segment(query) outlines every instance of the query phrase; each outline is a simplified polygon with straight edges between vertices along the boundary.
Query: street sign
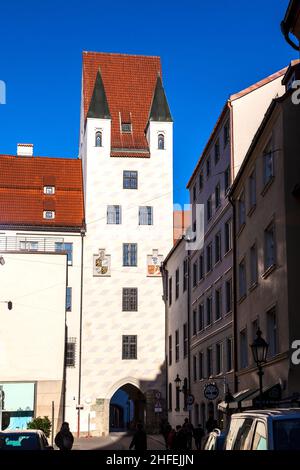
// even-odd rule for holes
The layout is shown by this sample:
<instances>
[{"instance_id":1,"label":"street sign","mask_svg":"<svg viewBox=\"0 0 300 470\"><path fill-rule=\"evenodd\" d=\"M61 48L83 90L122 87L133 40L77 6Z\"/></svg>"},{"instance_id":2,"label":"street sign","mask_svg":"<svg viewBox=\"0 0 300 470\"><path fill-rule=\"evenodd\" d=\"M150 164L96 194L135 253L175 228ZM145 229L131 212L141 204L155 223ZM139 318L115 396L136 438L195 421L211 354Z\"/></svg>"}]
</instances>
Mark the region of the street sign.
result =
<instances>
[{"instance_id":1,"label":"street sign","mask_svg":"<svg viewBox=\"0 0 300 470\"><path fill-rule=\"evenodd\" d=\"M206 384L204 388L204 395L206 399L211 400L215 400L219 395L219 390L216 384L214 383L208 383L210 384Z\"/></svg>"},{"instance_id":2,"label":"street sign","mask_svg":"<svg viewBox=\"0 0 300 470\"><path fill-rule=\"evenodd\" d=\"M161 396L161 392L160 391L156 391L155 394L155 398L158 400L160 400Z\"/></svg>"},{"instance_id":3,"label":"street sign","mask_svg":"<svg viewBox=\"0 0 300 470\"><path fill-rule=\"evenodd\" d=\"M193 405L193 404L195 400L195 399L194 395L190 394L187 396L187 397L186 401L187 405Z\"/></svg>"},{"instance_id":4,"label":"street sign","mask_svg":"<svg viewBox=\"0 0 300 470\"><path fill-rule=\"evenodd\" d=\"M160 401L156 401L154 408L154 412L157 413L161 413L162 411L162 405Z\"/></svg>"},{"instance_id":5,"label":"street sign","mask_svg":"<svg viewBox=\"0 0 300 470\"><path fill-rule=\"evenodd\" d=\"M187 411L192 411L193 409L193 405L187 405Z\"/></svg>"}]
</instances>

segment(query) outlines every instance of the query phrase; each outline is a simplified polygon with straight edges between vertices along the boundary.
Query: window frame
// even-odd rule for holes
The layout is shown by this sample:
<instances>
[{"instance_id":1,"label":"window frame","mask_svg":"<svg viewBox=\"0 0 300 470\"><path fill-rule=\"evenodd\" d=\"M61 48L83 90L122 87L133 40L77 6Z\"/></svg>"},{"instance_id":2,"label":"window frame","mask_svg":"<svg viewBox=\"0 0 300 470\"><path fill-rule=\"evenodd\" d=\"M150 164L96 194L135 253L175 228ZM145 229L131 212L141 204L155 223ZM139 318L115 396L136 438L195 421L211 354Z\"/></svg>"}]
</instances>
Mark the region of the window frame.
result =
<instances>
[{"instance_id":1,"label":"window frame","mask_svg":"<svg viewBox=\"0 0 300 470\"><path fill-rule=\"evenodd\" d=\"M122 335L122 360L137 360L137 335ZM134 347L133 354L132 353L131 346L133 346ZM126 344L125 338L129 338ZM133 337L135 341L131 341L133 340ZM126 348L127 346L127 350L126 352Z\"/></svg>"},{"instance_id":2,"label":"window frame","mask_svg":"<svg viewBox=\"0 0 300 470\"><path fill-rule=\"evenodd\" d=\"M122 312L137 312L138 310L138 288L136 287L123 287L122 290Z\"/></svg>"},{"instance_id":3,"label":"window frame","mask_svg":"<svg viewBox=\"0 0 300 470\"><path fill-rule=\"evenodd\" d=\"M123 170L123 189L128 190L137 190L138 188L138 171L136 170ZM125 185L128 183L128 186Z\"/></svg>"},{"instance_id":4,"label":"window frame","mask_svg":"<svg viewBox=\"0 0 300 470\"><path fill-rule=\"evenodd\" d=\"M138 265L138 244L136 243L123 243L123 267L137 267ZM125 261L125 256L127 256L128 262L127 264ZM127 255L125 252L126 248L124 247L128 247L127 250ZM132 250L132 247L134 247L134 250Z\"/></svg>"}]
</instances>

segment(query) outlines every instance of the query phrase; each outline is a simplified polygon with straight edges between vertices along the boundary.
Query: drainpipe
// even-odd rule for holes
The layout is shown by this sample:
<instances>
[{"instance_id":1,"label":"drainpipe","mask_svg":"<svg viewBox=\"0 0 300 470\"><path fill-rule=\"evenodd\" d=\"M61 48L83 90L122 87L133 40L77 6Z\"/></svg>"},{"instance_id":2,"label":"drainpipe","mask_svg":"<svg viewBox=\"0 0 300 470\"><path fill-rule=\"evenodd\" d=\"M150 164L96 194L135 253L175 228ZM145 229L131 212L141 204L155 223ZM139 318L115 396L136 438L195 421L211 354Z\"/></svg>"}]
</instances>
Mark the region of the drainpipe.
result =
<instances>
[{"instance_id":1,"label":"drainpipe","mask_svg":"<svg viewBox=\"0 0 300 470\"><path fill-rule=\"evenodd\" d=\"M82 404L81 403L81 380L82 360L82 320L83 314L82 316L83 304L83 265L84 259L83 261L84 249L84 241L85 231L83 228L81 231L81 276L80 299L80 319L79 342L79 347L78 370L78 405ZM78 419L77 424L77 438L80 434L80 405L77 411L78 414L77 419Z\"/></svg>"}]
</instances>

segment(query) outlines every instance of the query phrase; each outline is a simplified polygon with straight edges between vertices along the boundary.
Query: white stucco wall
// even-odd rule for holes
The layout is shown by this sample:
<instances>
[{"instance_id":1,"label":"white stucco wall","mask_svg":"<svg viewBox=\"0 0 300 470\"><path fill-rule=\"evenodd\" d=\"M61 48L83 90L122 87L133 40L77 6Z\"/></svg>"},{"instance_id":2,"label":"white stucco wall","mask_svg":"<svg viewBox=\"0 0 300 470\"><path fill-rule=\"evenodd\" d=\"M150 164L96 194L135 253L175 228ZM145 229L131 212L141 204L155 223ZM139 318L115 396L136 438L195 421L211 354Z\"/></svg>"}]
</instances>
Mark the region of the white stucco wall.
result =
<instances>
[{"instance_id":1,"label":"white stucco wall","mask_svg":"<svg viewBox=\"0 0 300 470\"><path fill-rule=\"evenodd\" d=\"M0 268L1 301L12 300L14 309L8 310L6 303L0 303L0 362L1 380L6 381L44 381L55 381L63 379L65 321L66 264L66 255L9 253L3 252L0 256L4 256L5 262Z\"/></svg>"},{"instance_id":2,"label":"white stucco wall","mask_svg":"<svg viewBox=\"0 0 300 470\"><path fill-rule=\"evenodd\" d=\"M234 152L233 156L234 160L233 169L233 177L236 177L247 151L260 124L272 100L277 96L283 95L285 88L281 83L283 76L281 76L239 98L231 101L233 113L233 127L234 131L233 148Z\"/></svg>"},{"instance_id":3,"label":"white stucco wall","mask_svg":"<svg viewBox=\"0 0 300 470\"><path fill-rule=\"evenodd\" d=\"M150 388L161 388L163 378L160 371L165 359L165 318L161 277L152 278L147 276L147 255L151 255L153 249L157 249L160 255L166 256L172 245L173 233L172 228L173 199L172 176L172 123L151 122L149 131L151 158L110 157L110 120L94 119L88 118L86 126L86 143L87 155L82 154L86 171L86 197L85 201L87 230L84 252L83 358L82 369L82 401L86 404L82 414L82 429L86 430L86 420L89 409L88 402L94 403L97 398L110 399L116 385L121 386L127 383L129 377L133 378L143 392ZM107 254L111 255L111 277L93 277L93 255L97 254L100 248L105 249ZM122 287L138 287L138 312L122 312ZM137 360L122 360L122 335L137 335ZM138 243L138 260L137 267L123 267L123 243ZM122 205L122 225L107 225L107 205ZM138 190L123 189L123 170L138 170ZM139 226L138 221L139 206L153 206L153 226ZM95 148L95 132L98 128L103 132L103 148ZM157 132L165 132L165 150L157 150Z\"/></svg>"}]
</instances>

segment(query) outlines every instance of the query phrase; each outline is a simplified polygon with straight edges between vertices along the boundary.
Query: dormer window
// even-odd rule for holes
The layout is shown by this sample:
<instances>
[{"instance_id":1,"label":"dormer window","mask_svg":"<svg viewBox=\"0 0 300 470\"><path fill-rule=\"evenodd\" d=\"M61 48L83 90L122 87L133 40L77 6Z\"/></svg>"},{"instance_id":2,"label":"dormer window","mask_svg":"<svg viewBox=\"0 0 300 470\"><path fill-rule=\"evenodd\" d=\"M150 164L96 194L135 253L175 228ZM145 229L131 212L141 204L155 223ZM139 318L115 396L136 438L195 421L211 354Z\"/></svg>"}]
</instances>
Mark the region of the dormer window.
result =
<instances>
[{"instance_id":1,"label":"dormer window","mask_svg":"<svg viewBox=\"0 0 300 470\"><path fill-rule=\"evenodd\" d=\"M49 195L54 195L55 193L55 186L44 186L44 194Z\"/></svg>"},{"instance_id":2,"label":"dormer window","mask_svg":"<svg viewBox=\"0 0 300 470\"><path fill-rule=\"evenodd\" d=\"M95 146L98 147L102 147L102 133L101 131L97 131L95 135Z\"/></svg>"},{"instance_id":3,"label":"dormer window","mask_svg":"<svg viewBox=\"0 0 300 470\"><path fill-rule=\"evenodd\" d=\"M164 136L163 134L159 134L158 137L158 149L163 150L165 147Z\"/></svg>"},{"instance_id":4,"label":"dormer window","mask_svg":"<svg viewBox=\"0 0 300 470\"><path fill-rule=\"evenodd\" d=\"M55 211L43 211L43 218L46 219L51 220L49 219L54 219L55 217Z\"/></svg>"},{"instance_id":5,"label":"dormer window","mask_svg":"<svg viewBox=\"0 0 300 470\"><path fill-rule=\"evenodd\" d=\"M131 133L132 131L132 124L130 123L122 123L121 125L122 133Z\"/></svg>"}]
</instances>

